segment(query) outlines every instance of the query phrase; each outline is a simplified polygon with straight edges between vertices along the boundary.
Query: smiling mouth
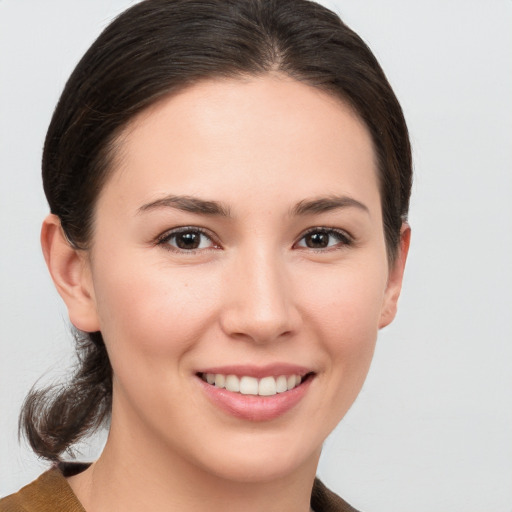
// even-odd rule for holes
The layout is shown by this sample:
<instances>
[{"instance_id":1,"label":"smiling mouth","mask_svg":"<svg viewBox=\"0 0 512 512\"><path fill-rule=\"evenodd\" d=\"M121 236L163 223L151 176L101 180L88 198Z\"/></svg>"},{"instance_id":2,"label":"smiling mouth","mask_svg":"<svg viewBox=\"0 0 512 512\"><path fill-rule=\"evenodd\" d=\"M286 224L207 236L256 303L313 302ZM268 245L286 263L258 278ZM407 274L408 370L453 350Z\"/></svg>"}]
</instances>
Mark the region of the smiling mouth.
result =
<instances>
[{"instance_id":1,"label":"smiling mouth","mask_svg":"<svg viewBox=\"0 0 512 512\"><path fill-rule=\"evenodd\" d=\"M198 376L204 381L212 386L243 395L266 396L272 396L293 390L312 377L312 372L302 376L298 374L274 376L267 376L260 378L249 376L239 376L231 374L227 374L199 373Z\"/></svg>"}]
</instances>

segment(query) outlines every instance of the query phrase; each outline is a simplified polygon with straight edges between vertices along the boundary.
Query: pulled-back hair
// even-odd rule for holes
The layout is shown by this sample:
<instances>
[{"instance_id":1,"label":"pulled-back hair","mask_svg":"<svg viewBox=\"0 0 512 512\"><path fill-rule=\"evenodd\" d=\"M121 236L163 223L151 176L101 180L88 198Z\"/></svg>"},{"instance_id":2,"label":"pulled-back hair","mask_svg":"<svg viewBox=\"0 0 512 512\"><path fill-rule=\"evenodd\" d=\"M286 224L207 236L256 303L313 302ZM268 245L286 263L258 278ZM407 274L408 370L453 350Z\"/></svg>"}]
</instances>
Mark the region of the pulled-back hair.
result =
<instances>
[{"instance_id":1,"label":"pulled-back hair","mask_svg":"<svg viewBox=\"0 0 512 512\"><path fill-rule=\"evenodd\" d=\"M68 80L51 120L44 146L42 169L44 189L52 213L58 216L70 244L78 250L87 250L94 230L94 214L97 198L111 171L117 137L134 116L160 99L206 79L257 76L278 72L323 90L347 102L364 122L371 135L377 162L385 238L390 264L396 257L402 223L407 217L412 175L410 146L407 129L400 106L381 68L366 44L331 11L308 0L145 0L124 12L106 28L82 58ZM101 333L77 333L78 366L68 385L31 391L24 404L20 418L20 427L37 455L56 461L77 442L109 419L112 402L112 370Z\"/></svg>"}]
</instances>

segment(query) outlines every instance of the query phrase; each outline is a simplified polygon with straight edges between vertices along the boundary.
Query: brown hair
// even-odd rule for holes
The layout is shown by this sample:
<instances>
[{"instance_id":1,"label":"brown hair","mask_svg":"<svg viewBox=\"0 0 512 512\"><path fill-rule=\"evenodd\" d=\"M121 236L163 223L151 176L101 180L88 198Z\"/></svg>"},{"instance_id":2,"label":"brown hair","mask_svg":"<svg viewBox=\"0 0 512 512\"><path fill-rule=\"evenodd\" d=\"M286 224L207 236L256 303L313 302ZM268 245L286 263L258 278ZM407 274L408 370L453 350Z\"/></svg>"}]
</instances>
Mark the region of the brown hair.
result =
<instances>
[{"instance_id":1,"label":"brown hair","mask_svg":"<svg viewBox=\"0 0 512 512\"><path fill-rule=\"evenodd\" d=\"M133 117L162 97L208 78L260 75L276 71L326 91L350 104L364 122L371 134L378 163L384 230L390 263L396 257L401 226L407 215L412 175L410 146L406 124L399 104L381 68L366 44L331 11L308 0L145 0L124 12L107 27L82 58L68 80L51 120L44 147L42 170L44 189L52 213L58 215L70 243L78 249L86 250L93 232L95 201L109 174L117 136ZM78 440L98 427L109 418L112 398L112 371L101 333L77 333L78 366L69 384L63 387L31 391L24 404L20 419L20 428L37 454L55 461Z\"/></svg>"}]
</instances>

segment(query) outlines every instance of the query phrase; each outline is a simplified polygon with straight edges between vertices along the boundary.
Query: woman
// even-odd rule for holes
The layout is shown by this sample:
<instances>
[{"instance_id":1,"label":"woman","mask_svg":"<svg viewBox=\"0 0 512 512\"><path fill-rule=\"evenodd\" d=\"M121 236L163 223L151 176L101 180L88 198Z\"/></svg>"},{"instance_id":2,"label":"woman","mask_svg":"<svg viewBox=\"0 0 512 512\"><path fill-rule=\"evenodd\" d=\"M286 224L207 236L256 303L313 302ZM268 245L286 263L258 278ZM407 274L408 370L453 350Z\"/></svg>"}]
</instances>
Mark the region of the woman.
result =
<instances>
[{"instance_id":1,"label":"woman","mask_svg":"<svg viewBox=\"0 0 512 512\"><path fill-rule=\"evenodd\" d=\"M411 157L406 125L399 105L379 65L365 44L328 9L303 0L221 0L217 1L147 0L132 7L107 27L80 62L65 87L48 130L43 157L43 181L51 212L43 224L41 240L47 265L77 333L81 366L66 390L33 392L27 399L20 420L35 453L55 463L53 468L20 492L0 501L0 510L176 510L221 509L255 511L355 510L314 479L322 444L356 398L368 370L378 330L394 319L411 232L406 222L411 182ZM99 459L91 465L63 463L62 456L75 442L108 421L109 438Z\"/></svg>"}]
</instances>

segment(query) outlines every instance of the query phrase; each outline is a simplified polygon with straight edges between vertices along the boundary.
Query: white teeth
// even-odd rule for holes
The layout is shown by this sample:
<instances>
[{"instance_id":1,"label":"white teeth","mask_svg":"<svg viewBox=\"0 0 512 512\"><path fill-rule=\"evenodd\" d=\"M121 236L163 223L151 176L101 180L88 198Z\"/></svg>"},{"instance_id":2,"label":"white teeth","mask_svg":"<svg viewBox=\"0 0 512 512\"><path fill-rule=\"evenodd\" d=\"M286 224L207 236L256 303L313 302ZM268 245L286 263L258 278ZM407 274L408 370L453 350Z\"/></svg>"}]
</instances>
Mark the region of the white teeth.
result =
<instances>
[{"instance_id":1,"label":"white teeth","mask_svg":"<svg viewBox=\"0 0 512 512\"><path fill-rule=\"evenodd\" d=\"M234 375L228 375L226 378L225 387L228 391L235 392L239 392L240 390L240 381L238 377Z\"/></svg>"},{"instance_id":2,"label":"white teeth","mask_svg":"<svg viewBox=\"0 0 512 512\"><path fill-rule=\"evenodd\" d=\"M274 377L266 377L259 380L258 393L261 396L271 396L277 394L276 387L276 381Z\"/></svg>"},{"instance_id":3,"label":"white teeth","mask_svg":"<svg viewBox=\"0 0 512 512\"><path fill-rule=\"evenodd\" d=\"M240 380L240 393L245 394L258 395L258 379L253 377L243 376Z\"/></svg>"},{"instance_id":4,"label":"white teeth","mask_svg":"<svg viewBox=\"0 0 512 512\"><path fill-rule=\"evenodd\" d=\"M246 376L239 377L235 375L230 375L208 373L200 375L207 383L219 388L224 388L229 391L248 395L271 396L291 390L298 386L302 380L301 375L283 375L276 377L270 376L259 379L254 377Z\"/></svg>"},{"instance_id":5,"label":"white teeth","mask_svg":"<svg viewBox=\"0 0 512 512\"><path fill-rule=\"evenodd\" d=\"M287 380L286 376L279 376L276 381L276 389L277 393L281 393L287 391L288 389L287 384Z\"/></svg>"},{"instance_id":6,"label":"white teeth","mask_svg":"<svg viewBox=\"0 0 512 512\"><path fill-rule=\"evenodd\" d=\"M215 386L220 388L224 388L225 386L225 376L222 374L216 374L215 377Z\"/></svg>"}]
</instances>

